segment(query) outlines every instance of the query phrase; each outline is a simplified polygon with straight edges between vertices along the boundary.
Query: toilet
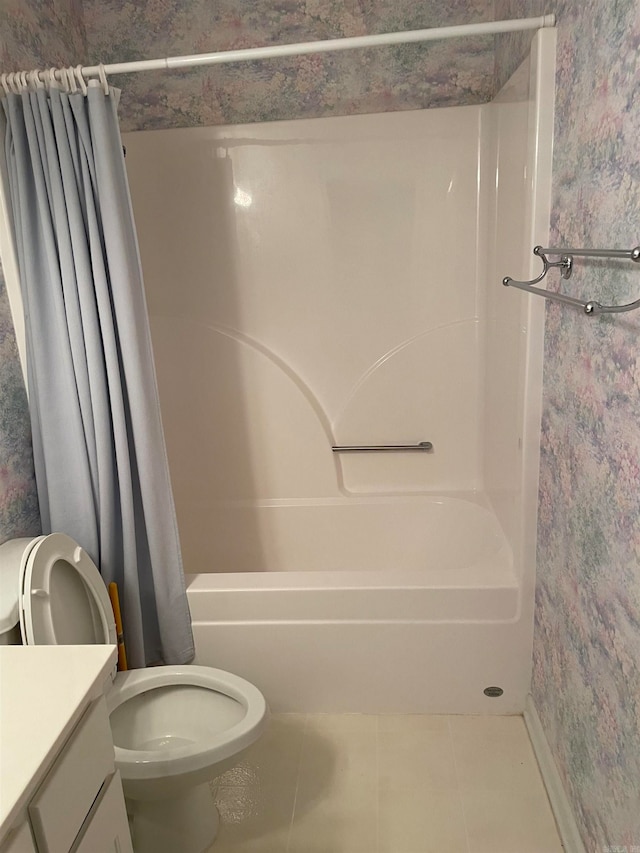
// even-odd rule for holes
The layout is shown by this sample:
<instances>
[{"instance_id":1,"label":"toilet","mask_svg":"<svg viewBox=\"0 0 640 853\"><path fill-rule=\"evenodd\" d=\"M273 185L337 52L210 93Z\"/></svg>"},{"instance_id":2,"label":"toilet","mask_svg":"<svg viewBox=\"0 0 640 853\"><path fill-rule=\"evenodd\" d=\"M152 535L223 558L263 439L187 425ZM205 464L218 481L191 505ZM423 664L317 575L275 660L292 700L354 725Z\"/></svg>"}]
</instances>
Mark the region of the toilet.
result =
<instances>
[{"instance_id":1,"label":"toilet","mask_svg":"<svg viewBox=\"0 0 640 853\"><path fill-rule=\"evenodd\" d=\"M219 821L208 782L237 763L241 755L262 734L268 722L268 708L262 693L246 680L221 670L197 665L177 665L112 673L112 680L105 693L115 748L115 763L121 775L136 853L203 853L214 841ZM14 539L0 545L0 644L116 644L116 631L110 600L102 577L87 553L66 534L55 533L34 538Z\"/></svg>"}]
</instances>

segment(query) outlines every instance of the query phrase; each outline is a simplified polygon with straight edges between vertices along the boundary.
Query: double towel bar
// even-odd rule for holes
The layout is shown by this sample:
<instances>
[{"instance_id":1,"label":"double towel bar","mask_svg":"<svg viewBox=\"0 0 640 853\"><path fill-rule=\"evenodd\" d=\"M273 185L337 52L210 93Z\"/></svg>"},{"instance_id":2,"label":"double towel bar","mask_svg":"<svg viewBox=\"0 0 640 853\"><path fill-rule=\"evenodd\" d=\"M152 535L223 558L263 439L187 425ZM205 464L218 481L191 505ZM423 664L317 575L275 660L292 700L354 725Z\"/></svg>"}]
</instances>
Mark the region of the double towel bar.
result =
<instances>
[{"instance_id":1,"label":"double towel bar","mask_svg":"<svg viewBox=\"0 0 640 853\"><path fill-rule=\"evenodd\" d=\"M603 305L596 301L592 300L585 301L559 293L542 289L534 286L544 279L550 269L555 267L560 268L562 279L570 279L573 269L573 257L627 259L637 263L640 259L640 246L628 250L606 249L601 250L558 248L544 248L540 246L536 246L533 251L543 261L543 270L538 277L530 281L517 281L508 276L503 279L503 285L514 287L550 300L559 302L583 309L584 313L590 316L607 313L621 313L630 311L640 307L640 299L624 305ZM549 261L548 255L561 257L556 261Z\"/></svg>"}]
</instances>

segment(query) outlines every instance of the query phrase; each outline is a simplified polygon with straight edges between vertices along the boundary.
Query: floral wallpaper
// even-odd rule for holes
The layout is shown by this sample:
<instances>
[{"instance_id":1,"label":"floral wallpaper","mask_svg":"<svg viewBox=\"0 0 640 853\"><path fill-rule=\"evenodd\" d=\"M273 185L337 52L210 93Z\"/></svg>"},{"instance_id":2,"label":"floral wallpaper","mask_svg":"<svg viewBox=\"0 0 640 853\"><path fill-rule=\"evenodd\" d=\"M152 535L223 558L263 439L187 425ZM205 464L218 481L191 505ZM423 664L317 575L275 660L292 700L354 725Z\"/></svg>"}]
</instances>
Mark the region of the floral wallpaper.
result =
<instances>
[{"instance_id":1,"label":"floral wallpaper","mask_svg":"<svg viewBox=\"0 0 640 853\"><path fill-rule=\"evenodd\" d=\"M537 602L535 624L533 693L543 724L589 853L640 848L640 312L591 319L568 307L547 304L538 547ZM638 107L640 4L635 0L560 0L544 9L533 0L498 0L499 16L555 12L558 20L558 54L551 245L630 248L640 243L640 111ZM562 288L573 295L618 304L640 298L640 269L628 262L580 262L575 274ZM509 36L497 46L497 78L509 72L522 46Z\"/></svg>"},{"instance_id":2,"label":"floral wallpaper","mask_svg":"<svg viewBox=\"0 0 640 853\"><path fill-rule=\"evenodd\" d=\"M0 71L12 71L75 64L85 62L86 42L83 21L81 0L0 0Z\"/></svg>"},{"instance_id":3,"label":"floral wallpaper","mask_svg":"<svg viewBox=\"0 0 640 853\"><path fill-rule=\"evenodd\" d=\"M28 407L8 300L0 267L0 542L19 536L37 535L41 530L33 467ZM0 0L0 71L68 64L85 60L85 38L80 0Z\"/></svg>"},{"instance_id":4,"label":"floral wallpaper","mask_svg":"<svg viewBox=\"0 0 640 853\"><path fill-rule=\"evenodd\" d=\"M10 310L1 269L0 270L0 492L0 543L12 538L40 534L40 522L34 475L27 399L24 386Z\"/></svg>"},{"instance_id":5,"label":"floral wallpaper","mask_svg":"<svg viewBox=\"0 0 640 853\"><path fill-rule=\"evenodd\" d=\"M120 111L122 130L150 129L364 113L477 103L489 100L494 92L494 37L466 38L464 45L451 41L267 60L179 72L147 72L116 79L123 89ZM270 0L208 2L204 0L85 0L83 7L90 62L121 61L386 32L493 19L493 0L451 0L447 3L396 0L283 0L277 4Z\"/></svg>"},{"instance_id":6,"label":"floral wallpaper","mask_svg":"<svg viewBox=\"0 0 640 853\"><path fill-rule=\"evenodd\" d=\"M640 846L640 370L640 312L592 319L568 307L547 304L533 688L535 701L589 853ZM445 4L410 0L287 0L242 4L235 0L75 0L0 0L0 63L5 70L66 63L123 60L476 21L556 13L559 23L552 244L629 247L640 242L640 113L636 105L639 89L640 4L635 0L494 0L456 0ZM116 80L124 88L121 115L124 130L321 116L474 103L488 100L520 62L531 35L514 34L493 39L475 39L247 64L171 74L141 74ZM24 394L6 300L0 287L0 538L38 529ZM640 297L640 270L623 263L580 262L577 274L563 287L578 296L622 302Z\"/></svg>"}]
</instances>

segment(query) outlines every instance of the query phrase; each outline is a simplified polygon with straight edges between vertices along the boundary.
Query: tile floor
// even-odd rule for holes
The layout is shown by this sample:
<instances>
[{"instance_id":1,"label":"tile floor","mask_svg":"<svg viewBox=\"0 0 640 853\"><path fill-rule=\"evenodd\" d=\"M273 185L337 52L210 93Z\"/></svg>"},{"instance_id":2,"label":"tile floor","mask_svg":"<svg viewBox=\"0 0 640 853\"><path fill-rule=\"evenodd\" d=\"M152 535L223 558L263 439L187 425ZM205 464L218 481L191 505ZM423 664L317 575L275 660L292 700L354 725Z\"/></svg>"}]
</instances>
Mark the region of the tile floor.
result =
<instances>
[{"instance_id":1,"label":"tile floor","mask_svg":"<svg viewBox=\"0 0 640 853\"><path fill-rule=\"evenodd\" d=\"M216 781L214 789L221 820L220 833L210 853L562 853L562 847L522 717L318 715L273 715L268 732L247 752L239 764Z\"/></svg>"}]
</instances>

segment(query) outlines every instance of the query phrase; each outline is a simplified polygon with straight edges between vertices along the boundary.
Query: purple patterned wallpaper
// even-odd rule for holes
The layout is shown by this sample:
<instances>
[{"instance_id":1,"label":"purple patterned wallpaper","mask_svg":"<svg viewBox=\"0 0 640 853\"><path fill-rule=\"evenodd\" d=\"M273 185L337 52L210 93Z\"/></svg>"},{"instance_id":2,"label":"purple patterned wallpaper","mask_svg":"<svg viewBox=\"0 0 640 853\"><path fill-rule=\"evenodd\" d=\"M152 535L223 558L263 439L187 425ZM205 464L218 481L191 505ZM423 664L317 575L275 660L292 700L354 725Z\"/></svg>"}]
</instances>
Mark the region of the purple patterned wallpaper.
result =
<instances>
[{"instance_id":1,"label":"purple patterned wallpaper","mask_svg":"<svg viewBox=\"0 0 640 853\"><path fill-rule=\"evenodd\" d=\"M33 466L28 408L9 305L0 268L0 542L19 536L36 535L41 531ZM80 0L0 0L0 70L5 71L66 64L85 60L85 38Z\"/></svg>"},{"instance_id":2,"label":"purple patterned wallpaper","mask_svg":"<svg viewBox=\"0 0 640 853\"><path fill-rule=\"evenodd\" d=\"M18 355L14 331L2 273L0 268L0 399L2 403L0 407L0 543L15 537L40 534L40 522L32 459L30 427L27 400Z\"/></svg>"},{"instance_id":3,"label":"purple patterned wallpaper","mask_svg":"<svg viewBox=\"0 0 640 853\"><path fill-rule=\"evenodd\" d=\"M535 701L589 853L640 847L640 312L589 319L576 310L549 303L547 308L538 545L538 565L533 690ZM558 0L554 7L542 9L543 0L498 0L497 16L555 13L558 19L558 56L551 245L629 248L640 243L640 135L639 84L640 4L635 0ZM617 304L640 298L640 270L629 263L581 263L563 289L576 296ZM507 37L498 45L497 72L499 80L517 63L519 44Z\"/></svg>"},{"instance_id":4,"label":"purple patterned wallpaper","mask_svg":"<svg viewBox=\"0 0 640 853\"><path fill-rule=\"evenodd\" d=\"M0 71L12 71L83 63L86 57L86 38L83 21L82 0L0 0Z\"/></svg>"},{"instance_id":5,"label":"purple patterned wallpaper","mask_svg":"<svg viewBox=\"0 0 640 853\"><path fill-rule=\"evenodd\" d=\"M592 320L566 307L548 304L547 314L533 694L588 851L598 853L606 847L640 844L640 313ZM375 3L285 0L277 6L258 0L239 15L237 0L206 4L203 0L86 0L82 19L78 0L2 0L0 7L0 60L5 70L70 62L127 59L483 20L557 12L559 32L552 243L627 247L640 241L640 110L634 107L639 81L640 5L633 0L495 0L465 0L417 5L413 0L379 0ZM493 43L479 40L390 49L247 65L176 75L138 75L123 83L122 118L126 129L237 122L437 106L486 101L521 60L529 36L499 36L494 63ZM32 524L34 503L23 394L5 301L0 299L0 391L4 402L0 415L0 533ZM640 296L640 271L620 264L586 264L563 286L576 295L623 302Z\"/></svg>"},{"instance_id":6,"label":"purple patterned wallpaper","mask_svg":"<svg viewBox=\"0 0 640 853\"><path fill-rule=\"evenodd\" d=\"M454 41L373 49L231 65L184 72L149 72L113 79L124 88L120 111L123 130L235 123L387 111L476 103L489 100L493 94L494 56L493 37L466 39L463 45ZM285 0L276 4L271 0L205 2L201 0L142 0L126 3L121 0L84 0L84 16L91 62L121 61L411 29L493 19L493 0L451 0L447 3L417 3L413 0Z\"/></svg>"}]
</instances>

